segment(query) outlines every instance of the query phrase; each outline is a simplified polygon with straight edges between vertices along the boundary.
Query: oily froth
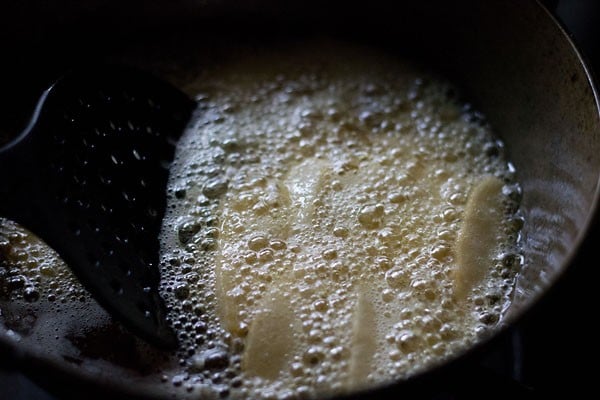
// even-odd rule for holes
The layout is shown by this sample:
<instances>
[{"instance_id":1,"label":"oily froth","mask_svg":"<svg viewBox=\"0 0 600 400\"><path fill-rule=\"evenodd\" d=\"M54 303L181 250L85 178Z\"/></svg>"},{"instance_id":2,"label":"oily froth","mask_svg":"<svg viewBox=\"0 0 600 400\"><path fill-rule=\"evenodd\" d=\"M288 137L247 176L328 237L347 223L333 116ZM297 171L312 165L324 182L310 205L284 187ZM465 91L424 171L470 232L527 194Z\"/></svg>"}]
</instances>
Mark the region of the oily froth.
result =
<instances>
[{"instance_id":1,"label":"oily froth","mask_svg":"<svg viewBox=\"0 0 600 400\"><path fill-rule=\"evenodd\" d=\"M505 158L503 146L476 112L456 100L454 87L405 63L370 50L332 43L310 44L273 52L253 49L223 65L207 68L189 88L198 93L198 109L194 122L179 144L169 183L169 207L163 227L162 291L182 344L178 357L183 372L172 377L175 384L206 385L222 395L237 397L282 398L337 393L409 376L459 352L499 322L508 303L520 258L516 241L521 221L517 213L520 190L514 179L514 170Z\"/></svg>"},{"instance_id":2,"label":"oily froth","mask_svg":"<svg viewBox=\"0 0 600 400\"><path fill-rule=\"evenodd\" d=\"M404 62L373 50L336 43L309 42L278 49L240 48L203 65L196 79L180 79L189 93L197 93L198 107L195 118L179 144L167 191L169 207L162 229L162 293L170 309L169 318L180 339L180 349L171 354L158 352L125 331L96 304L54 252L16 224L0 219L0 333L78 371L97 376L98 370L125 389L135 384L165 398L305 398L343 392L408 377L456 354L501 323L521 261L518 246L520 190L502 146L479 114L457 100L454 87Z\"/></svg>"}]
</instances>

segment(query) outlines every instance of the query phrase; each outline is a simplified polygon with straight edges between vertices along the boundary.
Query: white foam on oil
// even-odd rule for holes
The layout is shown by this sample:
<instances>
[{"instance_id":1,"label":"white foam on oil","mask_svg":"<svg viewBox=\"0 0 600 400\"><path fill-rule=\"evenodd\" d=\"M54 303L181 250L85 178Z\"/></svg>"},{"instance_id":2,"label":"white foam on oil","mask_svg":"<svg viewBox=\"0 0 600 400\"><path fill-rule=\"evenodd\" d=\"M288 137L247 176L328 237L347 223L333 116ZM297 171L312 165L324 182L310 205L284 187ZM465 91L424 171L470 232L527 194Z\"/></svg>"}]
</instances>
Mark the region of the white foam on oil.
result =
<instances>
[{"instance_id":1,"label":"white foam on oil","mask_svg":"<svg viewBox=\"0 0 600 400\"><path fill-rule=\"evenodd\" d=\"M311 44L290 50L242 56L229 65L206 70L192 87L198 92L199 107L195 123L180 142L171 175L168 212L163 229L163 291L182 342L181 364L188 367L188 381L208 384L233 397L286 398L332 394L406 377L445 359L476 341L485 331L497 325L509 299L519 257L517 249L518 219L518 189L500 143L478 114L456 100L452 86L402 62L370 50L329 43L322 45ZM480 217L497 223L478 256L457 264L456 243L465 250L475 234L464 234L464 222L476 227ZM486 204L469 204L469 197L482 182L490 182Z\"/></svg>"},{"instance_id":2,"label":"white foam on oil","mask_svg":"<svg viewBox=\"0 0 600 400\"><path fill-rule=\"evenodd\" d=\"M167 213L162 232L161 292L167 303L170 321L180 337L181 349L170 355L156 354L144 344L130 337L93 301L54 252L18 225L0 219L0 328L66 362L113 376L114 381L139 383L178 398L218 397L275 399L308 398L344 392L408 377L456 354L498 325L508 304L521 257L518 248L520 190L501 144L479 114L457 101L453 86L403 62L372 50L338 43L310 43L275 51L251 48L226 58L226 63L206 68L186 89L197 94L198 108L194 123L179 143L170 176ZM142 366L149 366L143 380L137 375ZM100 351L89 345L100 343Z\"/></svg>"}]
</instances>

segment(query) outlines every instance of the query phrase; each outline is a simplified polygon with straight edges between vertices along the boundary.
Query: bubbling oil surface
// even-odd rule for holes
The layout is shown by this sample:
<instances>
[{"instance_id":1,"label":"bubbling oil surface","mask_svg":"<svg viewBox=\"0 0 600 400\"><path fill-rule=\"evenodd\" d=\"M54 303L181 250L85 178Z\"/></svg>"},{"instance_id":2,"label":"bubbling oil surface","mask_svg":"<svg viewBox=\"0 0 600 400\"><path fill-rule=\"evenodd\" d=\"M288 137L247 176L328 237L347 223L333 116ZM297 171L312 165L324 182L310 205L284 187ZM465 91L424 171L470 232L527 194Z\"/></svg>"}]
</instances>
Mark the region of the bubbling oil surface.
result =
<instances>
[{"instance_id":1,"label":"bubbling oil surface","mask_svg":"<svg viewBox=\"0 0 600 400\"><path fill-rule=\"evenodd\" d=\"M198 93L198 110L194 121L178 145L168 190L168 209L162 231L162 292L182 345L177 355L182 370L169 376L171 382L192 392L198 384L222 396L279 399L315 397L344 392L407 377L442 361L470 345L502 320L519 266L518 235L521 221L517 212L520 192L502 145L479 114L457 100L453 86L406 63L371 50L334 43L312 44L275 51L254 50L218 67L208 67L188 89Z\"/></svg>"},{"instance_id":2,"label":"bubbling oil surface","mask_svg":"<svg viewBox=\"0 0 600 400\"><path fill-rule=\"evenodd\" d=\"M165 398L251 398L274 399L311 398L345 392L411 376L462 351L501 324L521 262L518 240L522 222L518 210L520 190L503 148L481 115L457 100L453 86L413 66L373 50L332 42L312 42L278 49L243 48L209 62L196 79L180 78L188 92L197 93L198 109L192 125L179 143L167 193L169 206L162 229L162 294L170 308L169 319L180 337L181 348L172 354L157 351L125 331L100 308L51 249L17 224L0 219L0 335L46 359L90 376L103 376L125 389L134 388Z\"/></svg>"}]
</instances>

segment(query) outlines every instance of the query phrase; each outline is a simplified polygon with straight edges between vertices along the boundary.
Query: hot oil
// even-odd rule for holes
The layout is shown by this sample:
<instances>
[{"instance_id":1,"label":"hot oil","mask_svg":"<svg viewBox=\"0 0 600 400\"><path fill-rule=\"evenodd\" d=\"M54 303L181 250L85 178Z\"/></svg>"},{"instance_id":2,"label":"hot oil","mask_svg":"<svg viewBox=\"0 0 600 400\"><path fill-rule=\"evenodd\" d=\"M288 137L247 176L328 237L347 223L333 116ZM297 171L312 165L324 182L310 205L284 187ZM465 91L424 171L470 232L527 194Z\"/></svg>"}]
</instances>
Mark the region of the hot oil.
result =
<instances>
[{"instance_id":1,"label":"hot oil","mask_svg":"<svg viewBox=\"0 0 600 400\"><path fill-rule=\"evenodd\" d=\"M503 145L484 122L482 116L456 100L453 86L402 62L370 50L329 43L322 45L311 44L290 50L241 55L235 62L206 70L192 87L198 94L199 108L195 122L180 143L170 182L169 211L164 223L163 291L182 342L181 363L188 366L188 382L211 384L234 397L283 398L336 393L407 377L459 352L497 325L509 303L514 277L520 263L517 241L521 221L517 212L520 190L514 179L514 170L505 158Z\"/></svg>"},{"instance_id":2,"label":"hot oil","mask_svg":"<svg viewBox=\"0 0 600 400\"><path fill-rule=\"evenodd\" d=\"M336 43L309 43L278 49L242 48L201 69L195 79L186 80L186 91L197 94L198 108L192 125L179 143L167 193L169 207L162 227L162 293L170 309L169 318L179 337L181 348L172 354L160 353L126 332L94 302L55 254L37 239L14 224L3 220L0 230L0 327L16 342L34 347L56 362L96 376L99 371L129 389L133 383L157 393L180 398L216 397L281 399L314 397L343 392L407 377L448 359L496 328L510 302L514 279L521 264L518 242L522 221L518 212L520 190L502 146L480 114L458 101L452 85L404 62L373 50Z\"/></svg>"},{"instance_id":3,"label":"hot oil","mask_svg":"<svg viewBox=\"0 0 600 400\"><path fill-rule=\"evenodd\" d=\"M54 374L77 373L95 376L101 371L105 379L110 379L113 384L131 387L131 383L143 381L148 388L156 390L164 387L160 379L162 371L172 369L176 364L174 357L156 350L131 334L110 317L81 285L67 266L52 249L28 231L11 221L0 219L0 333L15 345L50 363L45 370L44 362L40 362L37 369L43 380L52 386ZM58 390L62 393L72 391L69 387L61 384Z\"/></svg>"}]
</instances>

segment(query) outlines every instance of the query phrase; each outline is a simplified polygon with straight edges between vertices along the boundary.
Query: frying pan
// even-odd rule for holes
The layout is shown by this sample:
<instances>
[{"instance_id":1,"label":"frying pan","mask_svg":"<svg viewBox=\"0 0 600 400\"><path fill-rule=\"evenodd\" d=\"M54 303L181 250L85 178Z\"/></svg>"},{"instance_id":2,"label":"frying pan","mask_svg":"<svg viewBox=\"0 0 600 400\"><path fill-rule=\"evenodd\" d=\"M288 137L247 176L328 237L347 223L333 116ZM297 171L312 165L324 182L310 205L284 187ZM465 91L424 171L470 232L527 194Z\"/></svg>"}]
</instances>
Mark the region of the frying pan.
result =
<instances>
[{"instance_id":1,"label":"frying pan","mask_svg":"<svg viewBox=\"0 0 600 400\"><path fill-rule=\"evenodd\" d=\"M479 354L494 340L499 340L547 294L574 264L589 229L597 223L600 168L600 126L598 97L587 69L574 45L548 11L537 1L504 0L443 2L439 1L388 2L375 0L367 2L284 2L253 0L240 5L232 1L191 0L143 2L97 1L8 5L0 20L4 70L0 77L4 90L1 108L9 112L4 132L19 129L38 92L68 66L86 61L117 60L152 69L156 74L166 76L172 66L155 60L177 60L178 68L186 68L186 53L202 54L208 60L221 56L218 49L236 44L271 43L283 45L289 40L324 34L376 46L407 57L449 78L461 88L463 95L485 114L497 134L504 140L523 189L522 209L526 222L522 235L526 261L516 285L513 303L498 334L465 353L411 379L357 393L355 397L396 395L416 387L424 390L432 386L450 384L452 372ZM58 354L25 338L17 342L0 323L0 348L3 360L17 366L54 391L94 397L162 397L171 384L162 384L140 354L140 344L98 311L104 333L85 336L85 355L92 363L84 366L70 354ZM83 316L76 314L65 324L76 330ZM158 364L162 355L148 350ZM462 379L467 384L478 376Z\"/></svg>"}]
</instances>

